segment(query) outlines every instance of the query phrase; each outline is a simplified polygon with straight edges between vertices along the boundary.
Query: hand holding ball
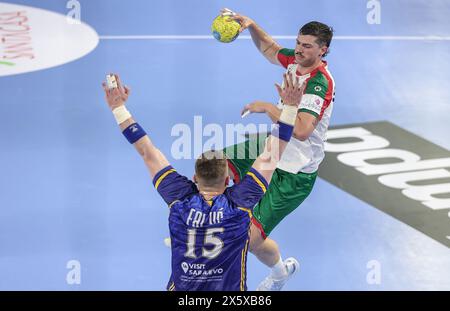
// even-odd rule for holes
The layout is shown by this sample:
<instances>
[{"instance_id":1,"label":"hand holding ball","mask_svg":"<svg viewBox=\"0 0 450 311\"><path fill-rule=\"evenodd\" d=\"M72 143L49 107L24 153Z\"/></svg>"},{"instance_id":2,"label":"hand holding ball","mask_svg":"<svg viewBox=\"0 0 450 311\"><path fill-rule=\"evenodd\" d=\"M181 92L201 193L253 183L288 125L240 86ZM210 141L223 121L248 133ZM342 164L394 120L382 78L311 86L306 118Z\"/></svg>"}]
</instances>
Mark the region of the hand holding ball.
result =
<instances>
[{"instance_id":1,"label":"hand holding ball","mask_svg":"<svg viewBox=\"0 0 450 311\"><path fill-rule=\"evenodd\" d=\"M212 24L212 33L215 39L221 42L225 43L229 43L235 40L239 36L239 32L241 25L236 21L231 18L230 15L226 15L222 14L222 15L217 16L214 20Z\"/></svg>"}]
</instances>

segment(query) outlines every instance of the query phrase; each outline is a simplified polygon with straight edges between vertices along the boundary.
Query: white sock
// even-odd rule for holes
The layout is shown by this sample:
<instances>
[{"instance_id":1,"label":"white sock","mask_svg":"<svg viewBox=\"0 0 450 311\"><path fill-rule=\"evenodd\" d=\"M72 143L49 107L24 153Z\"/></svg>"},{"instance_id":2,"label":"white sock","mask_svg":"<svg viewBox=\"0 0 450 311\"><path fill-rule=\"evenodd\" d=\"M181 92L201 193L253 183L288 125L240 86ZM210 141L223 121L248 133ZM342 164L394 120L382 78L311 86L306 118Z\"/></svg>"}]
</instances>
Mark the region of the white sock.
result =
<instances>
[{"instance_id":1,"label":"white sock","mask_svg":"<svg viewBox=\"0 0 450 311\"><path fill-rule=\"evenodd\" d=\"M287 273L286 268L282 260L281 255L280 258L278 262L271 268L272 270L271 274L273 278L278 279L280 279L286 276Z\"/></svg>"}]
</instances>

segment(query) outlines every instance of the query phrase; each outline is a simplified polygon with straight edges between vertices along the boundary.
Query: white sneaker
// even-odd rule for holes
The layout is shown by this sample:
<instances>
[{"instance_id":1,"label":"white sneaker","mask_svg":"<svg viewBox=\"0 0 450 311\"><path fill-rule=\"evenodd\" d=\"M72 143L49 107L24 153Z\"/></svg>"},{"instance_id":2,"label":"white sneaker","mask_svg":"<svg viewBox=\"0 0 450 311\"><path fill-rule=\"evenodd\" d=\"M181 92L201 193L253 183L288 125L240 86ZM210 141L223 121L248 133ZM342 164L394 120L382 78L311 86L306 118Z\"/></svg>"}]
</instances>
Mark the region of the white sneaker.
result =
<instances>
[{"instance_id":1,"label":"white sneaker","mask_svg":"<svg viewBox=\"0 0 450 311\"><path fill-rule=\"evenodd\" d=\"M164 243L166 247L171 248L171 239L172 238L168 237L164 239Z\"/></svg>"},{"instance_id":2,"label":"white sneaker","mask_svg":"<svg viewBox=\"0 0 450 311\"><path fill-rule=\"evenodd\" d=\"M299 270L300 266L299 262L295 258L291 257L283 261L286 268L287 274L283 278L279 279L274 279L271 274L262 281L259 285L256 290L259 291L280 291L287 281Z\"/></svg>"}]
</instances>

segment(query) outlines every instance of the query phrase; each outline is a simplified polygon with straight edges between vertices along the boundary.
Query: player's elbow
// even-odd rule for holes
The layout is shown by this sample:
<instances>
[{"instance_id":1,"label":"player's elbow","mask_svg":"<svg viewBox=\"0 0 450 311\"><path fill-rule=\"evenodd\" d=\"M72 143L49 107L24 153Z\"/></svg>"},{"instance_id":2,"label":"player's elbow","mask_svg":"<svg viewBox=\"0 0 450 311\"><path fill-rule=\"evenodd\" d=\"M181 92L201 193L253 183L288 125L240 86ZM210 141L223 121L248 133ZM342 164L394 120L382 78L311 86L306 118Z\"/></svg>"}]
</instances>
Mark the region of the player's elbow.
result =
<instances>
[{"instance_id":1,"label":"player's elbow","mask_svg":"<svg viewBox=\"0 0 450 311\"><path fill-rule=\"evenodd\" d=\"M316 127L305 122L303 122L299 119L297 121L293 131L293 136L297 139L301 141L305 141L309 139L315 128Z\"/></svg>"},{"instance_id":2,"label":"player's elbow","mask_svg":"<svg viewBox=\"0 0 450 311\"><path fill-rule=\"evenodd\" d=\"M275 65L279 65L279 63L276 57L277 56L273 57L275 56L268 56L266 57L270 63Z\"/></svg>"},{"instance_id":3,"label":"player's elbow","mask_svg":"<svg viewBox=\"0 0 450 311\"><path fill-rule=\"evenodd\" d=\"M254 168L260 172L262 176L266 175L262 172L273 170L275 169L278 161L279 155L272 154L272 153L268 148L266 145L266 149L259 155L254 164Z\"/></svg>"},{"instance_id":4,"label":"player's elbow","mask_svg":"<svg viewBox=\"0 0 450 311\"><path fill-rule=\"evenodd\" d=\"M144 145L140 147L142 148L138 148L138 151L144 161L149 162L153 161L155 157L155 153L159 151L157 148L148 145Z\"/></svg>"},{"instance_id":5,"label":"player's elbow","mask_svg":"<svg viewBox=\"0 0 450 311\"><path fill-rule=\"evenodd\" d=\"M267 55L265 55L269 62L275 65L279 65L281 66L280 62L278 60L277 56L277 52L273 53L271 53Z\"/></svg>"},{"instance_id":6,"label":"player's elbow","mask_svg":"<svg viewBox=\"0 0 450 311\"><path fill-rule=\"evenodd\" d=\"M278 51L283 47L279 46L275 41L273 44L267 51L263 52L264 55L269 62L276 65L280 65L280 64L277 57L278 53Z\"/></svg>"},{"instance_id":7,"label":"player's elbow","mask_svg":"<svg viewBox=\"0 0 450 311\"><path fill-rule=\"evenodd\" d=\"M306 141L309 137L311 133L305 131L301 129L294 129L293 136L297 139L301 141Z\"/></svg>"}]
</instances>

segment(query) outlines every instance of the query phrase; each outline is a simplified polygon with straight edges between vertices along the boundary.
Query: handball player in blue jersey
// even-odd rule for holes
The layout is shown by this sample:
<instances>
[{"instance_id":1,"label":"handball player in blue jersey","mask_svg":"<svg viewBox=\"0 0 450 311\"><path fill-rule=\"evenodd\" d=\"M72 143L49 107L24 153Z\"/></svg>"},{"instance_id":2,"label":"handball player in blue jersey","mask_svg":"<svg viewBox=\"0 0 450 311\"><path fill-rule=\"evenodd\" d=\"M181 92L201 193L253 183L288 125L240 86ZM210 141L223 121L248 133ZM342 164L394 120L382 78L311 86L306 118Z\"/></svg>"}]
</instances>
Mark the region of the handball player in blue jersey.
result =
<instances>
[{"instance_id":1,"label":"handball player in blue jersey","mask_svg":"<svg viewBox=\"0 0 450 311\"><path fill-rule=\"evenodd\" d=\"M305 87L297 78L295 82L291 76L284 75L284 87L275 84L279 94L285 104L278 122L268 139L264 150L239 184L228 187L229 178L227 162L222 151L209 151L202 154L196 161L193 181L179 174L170 164L160 150L155 147L144 130L133 118L125 106L130 90L121 84L119 75L108 75L108 83L103 83L107 102L123 134L142 157L153 179L153 184L170 209L169 223L172 257L171 263L172 273L166 289L184 291L201 290L246 291L246 266L252 210L265 193L279 159L291 137L295 124L298 107Z\"/></svg>"}]
</instances>

